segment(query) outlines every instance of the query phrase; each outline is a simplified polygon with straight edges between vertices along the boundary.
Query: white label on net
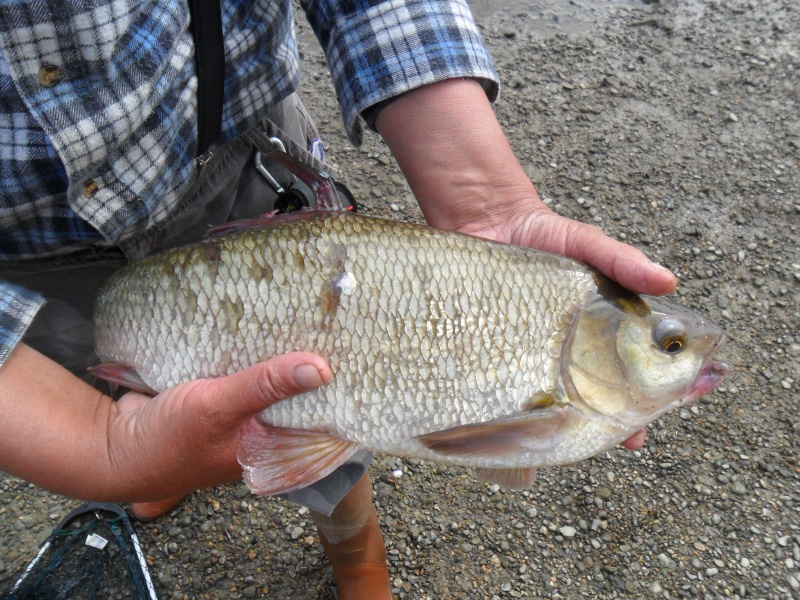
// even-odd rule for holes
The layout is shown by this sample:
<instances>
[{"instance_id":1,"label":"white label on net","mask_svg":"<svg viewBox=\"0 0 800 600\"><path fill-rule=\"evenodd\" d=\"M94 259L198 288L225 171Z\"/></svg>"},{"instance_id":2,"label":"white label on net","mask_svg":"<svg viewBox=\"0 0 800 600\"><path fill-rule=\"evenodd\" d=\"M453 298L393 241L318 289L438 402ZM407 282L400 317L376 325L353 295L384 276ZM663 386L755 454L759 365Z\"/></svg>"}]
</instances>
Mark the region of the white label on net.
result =
<instances>
[{"instance_id":1,"label":"white label on net","mask_svg":"<svg viewBox=\"0 0 800 600\"><path fill-rule=\"evenodd\" d=\"M88 535L85 543L87 545L100 550L104 549L108 542L106 539L96 534L92 533L93 534Z\"/></svg>"}]
</instances>

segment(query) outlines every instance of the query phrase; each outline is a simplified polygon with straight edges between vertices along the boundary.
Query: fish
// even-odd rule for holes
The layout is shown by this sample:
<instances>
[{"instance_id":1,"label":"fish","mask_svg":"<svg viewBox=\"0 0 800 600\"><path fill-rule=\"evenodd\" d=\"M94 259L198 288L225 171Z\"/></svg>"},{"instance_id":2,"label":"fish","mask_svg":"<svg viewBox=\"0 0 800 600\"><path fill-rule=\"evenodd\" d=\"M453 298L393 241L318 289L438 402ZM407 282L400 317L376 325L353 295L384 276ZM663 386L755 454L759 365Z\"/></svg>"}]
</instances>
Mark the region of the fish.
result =
<instances>
[{"instance_id":1,"label":"fish","mask_svg":"<svg viewBox=\"0 0 800 600\"><path fill-rule=\"evenodd\" d=\"M270 495L302 488L330 474L360 449L474 468L479 479L517 489L531 486L537 469L574 464L607 451L666 412L690 403L719 385L729 368L714 358L726 339L719 326L696 312L666 300L634 294L577 260L427 226L339 211L313 210L231 224L197 243L150 256L115 273L102 288L95 307L96 351L104 363L95 370L100 377L154 394L189 380L226 376L280 354L296 351L316 352L329 362L333 375L328 385L275 403L250 421L241 432L238 454L246 484L257 494Z\"/></svg>"}]
</instances>

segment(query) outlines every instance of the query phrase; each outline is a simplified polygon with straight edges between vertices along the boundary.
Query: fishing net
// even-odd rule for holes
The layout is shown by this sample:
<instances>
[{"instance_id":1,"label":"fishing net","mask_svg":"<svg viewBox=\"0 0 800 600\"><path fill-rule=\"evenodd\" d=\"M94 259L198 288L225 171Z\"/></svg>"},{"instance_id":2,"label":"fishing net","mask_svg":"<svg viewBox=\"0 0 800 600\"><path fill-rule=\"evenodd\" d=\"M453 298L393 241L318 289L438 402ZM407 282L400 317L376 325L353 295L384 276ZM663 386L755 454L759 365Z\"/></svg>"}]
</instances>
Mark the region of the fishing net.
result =
<instances>
[{"instance_id":1,"label":"fishing net","mask_svg":"<svg viewBox=\"0 0 800 600\"><path fill-rule=\"evenodd\" d=\"M101 600L123 598L157 600L155 592L138 539L124 510L117 505L101 503L85 503L68 514L45 540L38 553L11 587L0 596L1 600Z\"/></svg>"}]
</instances>

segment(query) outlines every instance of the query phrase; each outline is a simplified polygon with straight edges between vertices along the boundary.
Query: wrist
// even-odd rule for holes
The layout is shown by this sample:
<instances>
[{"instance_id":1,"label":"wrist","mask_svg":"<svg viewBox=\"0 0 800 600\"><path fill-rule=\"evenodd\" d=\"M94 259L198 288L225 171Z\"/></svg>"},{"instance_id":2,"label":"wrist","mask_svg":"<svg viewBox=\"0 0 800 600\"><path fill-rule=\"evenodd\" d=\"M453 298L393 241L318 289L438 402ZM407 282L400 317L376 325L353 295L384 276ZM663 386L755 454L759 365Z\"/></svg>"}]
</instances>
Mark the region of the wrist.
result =
<instances>
[{"instance_id":1,"label":"wrist","mask_svg":"<svg viewBox=\"0 0 800 600\"><path fill-rule=\"evenodd\" d=\"M466 231L490 231L497 227L504 227L524 214L548 209L539 199L534 187L514 156L483 89L477 81L466 79L454 79L418 88L399 98L380 112L376 123L378 130L390 148L406 178L428 222L437 227Z\"/></svg>"},{"instance_id":2,"label":"wrist","mask_svg":"<svg viewBox=\"0 0 800 600\"><path fill-rule=\"evenodd\" d=\"M0 468L19 477L52 491L73 497L101 499L110 469L106 447L109 417L113 404L111 399L41 354L23 344L18 344L0 370L0 404L4 417L0 424Z\"/></svg>"}]
</instances>

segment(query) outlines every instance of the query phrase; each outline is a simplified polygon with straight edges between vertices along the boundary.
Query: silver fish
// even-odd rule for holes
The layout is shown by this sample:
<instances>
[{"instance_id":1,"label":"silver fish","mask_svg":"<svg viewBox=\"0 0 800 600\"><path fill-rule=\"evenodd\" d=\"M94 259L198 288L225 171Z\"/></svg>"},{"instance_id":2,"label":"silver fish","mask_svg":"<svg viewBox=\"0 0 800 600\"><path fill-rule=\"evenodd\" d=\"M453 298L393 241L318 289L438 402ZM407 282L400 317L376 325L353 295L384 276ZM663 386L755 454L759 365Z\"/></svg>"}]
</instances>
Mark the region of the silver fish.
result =
<instances>
[{"instance_id":1,"label":"silver fish","mask_svg":"<svg viewBox=\"0 0 800 600\"><path fill-rule=\"evenodd\" d=\"M100 358L118 366L100 369L101 376L157 392L189 380L230 374L273 356L292 351L314 351L329 361L334 376L327 386L272 405L244 429L238 454L249 487L260 494L274 494L305 486L327 475L360 448L479 468L479 478L513 487L529 486L538 467L576 463L611 448L665 412L694 400L719 385L728 367L712 359L725 339L718 325L668 301L631 294L580 262L528 249L423 226L338 212L319 211L243 223L204 241L147 258L116 273L101 291L96 308L96 345Z\"/></svg>"}]
</instances>

